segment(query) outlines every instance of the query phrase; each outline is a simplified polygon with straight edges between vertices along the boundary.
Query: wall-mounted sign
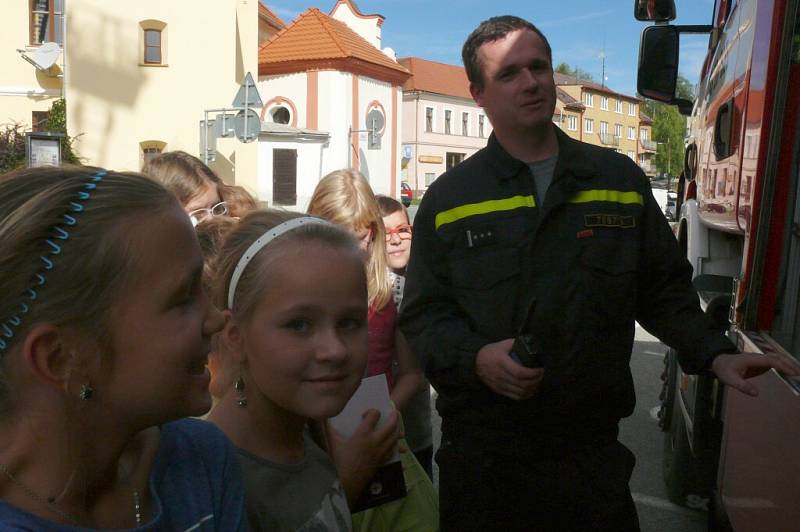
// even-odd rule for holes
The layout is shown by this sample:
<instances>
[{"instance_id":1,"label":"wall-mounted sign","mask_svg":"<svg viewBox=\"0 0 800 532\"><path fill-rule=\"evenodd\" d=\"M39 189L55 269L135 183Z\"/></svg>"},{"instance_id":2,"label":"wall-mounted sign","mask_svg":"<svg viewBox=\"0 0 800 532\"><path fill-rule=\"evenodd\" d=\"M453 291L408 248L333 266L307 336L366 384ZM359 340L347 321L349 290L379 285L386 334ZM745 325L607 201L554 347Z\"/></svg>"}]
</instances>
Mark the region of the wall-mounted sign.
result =
<instances>
[{"instance_id":1,"label":"wall-mounted sign","mask_svg":"<svg viewBox=\"0 0 800 532\"><path fill-rule=\"evenodd\" d=\"M61 151L60 142L64 135L60 133L46 132L28 132L26 135L26 151L28 167L51 166L59 166L61 163Z\"/></svg>"},{"instance_id":2,"label":"wall-mounted sign","mask_svg":"<svg viewBox=\"0 0 800 532\"><path fill-rule=\"evenodd\" d=\"M420 155L417 160L422 163L440 164L443 163L443 158L440 156Z\"/></svg>"}]
</instances>

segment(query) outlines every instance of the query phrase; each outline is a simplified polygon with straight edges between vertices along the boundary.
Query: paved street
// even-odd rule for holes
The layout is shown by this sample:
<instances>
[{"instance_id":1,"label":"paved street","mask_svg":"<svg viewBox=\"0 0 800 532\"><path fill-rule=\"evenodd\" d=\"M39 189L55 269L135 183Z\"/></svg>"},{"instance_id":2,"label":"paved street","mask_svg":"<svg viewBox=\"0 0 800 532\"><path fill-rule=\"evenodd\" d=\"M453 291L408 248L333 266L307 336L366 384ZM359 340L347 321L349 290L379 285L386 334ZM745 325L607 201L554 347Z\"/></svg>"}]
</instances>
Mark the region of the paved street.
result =
<instances>
[{"instance_id":1,"label":"paved street","mask_svg":"<svg viewBox=\"0 0 800 532\"><path fill-rule=\"evenodd\" d=\"M661 453L664 435L659 429L654 417L659 403L658 397L661 385L660 376L663 365L664 346L637 325L636 338L631 365L636 386L637 406L633 415L621 423L621 441L633 451L638 459L630 485L637 506L642 532L700 532L706 530L706 514L674 505L667 500L661 473ZM434 413L434 443L437 448L441 437L440 420ZM438 473L434 464L435 478ZM435 391L431 398L435 400Z\"/></svg>"}]
</instances>

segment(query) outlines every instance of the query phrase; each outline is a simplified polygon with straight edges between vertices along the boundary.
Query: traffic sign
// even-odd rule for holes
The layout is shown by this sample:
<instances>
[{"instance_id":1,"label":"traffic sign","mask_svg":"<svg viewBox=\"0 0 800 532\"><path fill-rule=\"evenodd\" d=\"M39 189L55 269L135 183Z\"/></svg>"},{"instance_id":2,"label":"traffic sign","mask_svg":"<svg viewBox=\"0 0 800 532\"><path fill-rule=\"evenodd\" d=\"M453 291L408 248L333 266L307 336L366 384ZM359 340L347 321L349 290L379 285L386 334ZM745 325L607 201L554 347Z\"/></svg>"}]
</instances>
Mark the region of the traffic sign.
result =
<instances>
[{"instance_id":1,"label":"traffic sign","mask_svg":"<svg viewBox=\"0 0 800 532\"><path fill-rule=\"evenodd\" d=\"M234 130L238 139L242 142L247 143L257 139L261 130L261 122L257 113L251 109L246 109L239 112L234 118Z\"/></svg>"},{"instance_id":2,"label":"traffic sign","mask_svg":"<svg viewBox=\"0 0 800 532\"><path fill-rule=\"evenodd\" d=\"M249 108L254 107L258 108L263 107L263 103L258 92L256 85L250 72L248 72L237 93L232 103L232 107L237 108Z\"/></svg>"}]
</instances>

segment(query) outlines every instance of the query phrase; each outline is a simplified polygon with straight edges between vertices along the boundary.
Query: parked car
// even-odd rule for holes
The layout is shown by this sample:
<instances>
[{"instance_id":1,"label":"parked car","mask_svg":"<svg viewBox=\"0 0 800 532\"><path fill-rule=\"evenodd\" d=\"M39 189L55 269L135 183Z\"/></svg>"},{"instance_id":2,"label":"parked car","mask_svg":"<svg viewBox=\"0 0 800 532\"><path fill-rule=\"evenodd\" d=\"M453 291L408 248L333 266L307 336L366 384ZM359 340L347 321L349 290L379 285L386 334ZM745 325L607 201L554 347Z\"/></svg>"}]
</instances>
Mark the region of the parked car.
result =
<instances>
[{"instance_id":1,"label":"parked car","mask_svg":"<svg viewBox=\"0 0 800 532\"><path fill-rule=\"evenodd\" d=\"M410 185L406 182L401 182L401 191L400 195L402 204L406 207L409 207L412 201L413 197L413 191Z\"/></svg>"}]
</instances>

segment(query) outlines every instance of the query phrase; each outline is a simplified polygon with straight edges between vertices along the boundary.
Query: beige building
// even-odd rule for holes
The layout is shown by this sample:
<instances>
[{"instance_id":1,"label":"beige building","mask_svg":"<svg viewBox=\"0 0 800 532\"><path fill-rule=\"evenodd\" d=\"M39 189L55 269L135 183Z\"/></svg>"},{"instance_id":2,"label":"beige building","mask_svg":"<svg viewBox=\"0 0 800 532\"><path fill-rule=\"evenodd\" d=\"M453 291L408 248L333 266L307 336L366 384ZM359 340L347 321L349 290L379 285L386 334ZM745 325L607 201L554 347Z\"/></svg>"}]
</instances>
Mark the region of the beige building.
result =
<instances>
[{"instance_id":1,"label":"beige building","mask_svg":"<svg viewBox=\"0 0 800 532\"><path fill-rule=\"evenodd\" d=\"M398 60L413 74L403 86L402 178L415 190L424 190L440 175L484 147L493 128L484 112L473 100L469 91L469 83L463 67L444 64L413 57Z\"/></svg>"},{"instance_id":2,"label":"beige building","mask_svg":"<svg viewBox=\"0 0 800 532\"><path fill-rule=\"evenodd\" d=\"M655 157L657 149L657 143L652 140L652 126L653 122L651 118L642 112L640 112L639 141L638 164L647 175L652 176L656 174L655 161Z\"/></svg>"},{"instance_id":3,"label":"beige building","mask_svg":"<svg viewBox=\"0 0 800 532\"><path fill-rule=\"evenodd\" d=\"M639 163L650 158L639 156L650 152L641 141L641 131L640 110L641 100L637 97L623 94L596 83L555 72L554 77L557 87L558 99L554 122L572 137L591 144L612 148Z\"/></svg>"},{"instance_id":4,"label":"beige building","mask_svg":"<svg viewBox=\"0 0 800 532\"><path fill-rule=\"evenodd\" d=\"M200 147L200 123L207 109L229 107L246 72L257 72L259 16L257 0L141 0L120 5L106 0L7 0L3 2L3 30L0 34L0 66L4 73L0 93L0 123L15 121L29 124L41 118L56 98L64 97L67 104L67 122L70 135L76 138L75 151L90 164L125 170L139 169L147 156L166 150L180 149L198 155ZM242 144L233 138L219 141L217 159L212 165L227 180L252 187L256 169L256 143ZM25 59L36 61L45 42L54 42L58 57L54 65L43 70Z\"/></svg>"}]
</instances>

